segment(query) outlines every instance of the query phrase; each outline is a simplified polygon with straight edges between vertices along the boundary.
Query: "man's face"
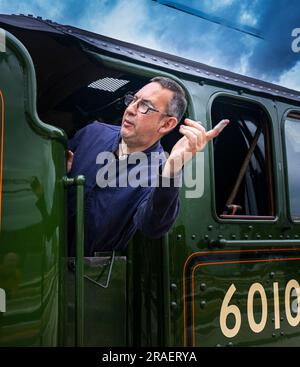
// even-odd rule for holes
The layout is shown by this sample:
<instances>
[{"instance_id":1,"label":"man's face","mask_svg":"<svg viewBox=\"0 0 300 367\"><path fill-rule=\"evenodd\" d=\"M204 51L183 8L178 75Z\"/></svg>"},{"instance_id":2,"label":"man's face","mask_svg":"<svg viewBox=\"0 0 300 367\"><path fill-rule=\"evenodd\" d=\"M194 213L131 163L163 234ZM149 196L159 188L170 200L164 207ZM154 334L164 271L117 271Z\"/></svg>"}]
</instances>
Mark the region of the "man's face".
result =
<instances>
[{"instance_id":1,"label":"man's face","mask_svg":"<svg viewBox=\"0 0 300 367\"><path fill-rule=\"evenodd\" d=\"M121 136L126 144L130 147L139 148L139 150L144 150L160 139L163 134L160 131L161 126L164 124L164 120L169 117L159 112L167 112L167 106L173 96L173 92L167 89L162 88L157 82L151 82L138 91L135 95L137 102L129 105L126 109L123 116L121 130ZM142 99L147 105L161 111L157 112L150 110L145 114L138 111L138 104Z\"/></svg>"}]
</instances>

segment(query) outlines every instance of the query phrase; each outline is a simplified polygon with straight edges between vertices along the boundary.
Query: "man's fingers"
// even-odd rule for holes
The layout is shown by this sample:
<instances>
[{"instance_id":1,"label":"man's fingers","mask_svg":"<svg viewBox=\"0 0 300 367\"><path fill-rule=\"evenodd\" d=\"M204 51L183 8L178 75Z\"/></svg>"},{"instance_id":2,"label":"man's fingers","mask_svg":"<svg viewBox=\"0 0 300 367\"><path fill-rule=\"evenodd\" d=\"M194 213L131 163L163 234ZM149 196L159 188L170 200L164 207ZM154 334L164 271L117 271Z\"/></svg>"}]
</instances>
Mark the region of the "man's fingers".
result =
<instances>
[{"instance_id":1,"label":"man's fingers","mask_svg":"<svg viewBox=\"0 0 300 367\"><path fill-rule=\"evenodd\" d=\"M206 132L206 136L208 141L211 140L219 135L224 128L230 123L230 120L226 119L224 119L220 121L213 129Z\"/></svg>"},{"instance_id":2,"label":"man's fingers","mask_svg":"<svg viewBox=\"0 0 300 367\"><path fill-rule=\"evenodd\" d=\"M187 138L191 150L196 151L200 150L205 142L206 138L205 131L204 129L204 132L200 132L199 130L186 126L182 128L181 127L180 132Z\"/></svg>"},{"instance_id":3,"label":"man's fingers","mask_svg":"<svg viewBox=\"0 0 300 367\"><path fill-rule=\"evenodd\" d=\"M72 165L74 154L71 150L68 150L67 155L67 173L69 173L72 167Z\"/></svg>"},{"instance_id":4,"label":"man's fingers","mask_svg":"<svg viewBox=\"0 0 300 367\"><path fill-rule=\"evenodd\" d=\"M204 127L203 130L199 130L194 127L191 126L181 125L181 129L180 130L181 132L188 131L189 131L194 134L197 140L197 145L200 146L202 145L204 140L206 139L205 131Z\"/></svg>"},{"instance_id":5,"label":"man's fingers","mask_svg":"<svg viewBox=\"0 0 300 367\"><path fill-rule=\"evenodd\" d=\"M184 121L184 123L188 126L194 127L195 128L201 131L205 130L201 122L200 121L196 121L186 118ZM184 126L183 124L182 126Z\"/></svg>"},{"instance_id":6,"label":"man's fingers","mask_svg":"<svg viewBox=\"0 0 300 367\"><path fill-rule=\"evenodd\" d=\"M198 138L196 134L186 127L185 128L181 128L180 131L183 135L187 138L190 145L193 150L197 149L198 142Z\"/></svg>"},{"instance_id":7,"label":"man's fingers","mask_svg":"<svg viewBox=\"0 0 300 367\"><path fill-rule=\"evenodd\" d=\"M230 120L226 119L224 119L220 121L214 128L214 130L216 130L220 133L230 122Z\"/></svg>"}]
</instances>

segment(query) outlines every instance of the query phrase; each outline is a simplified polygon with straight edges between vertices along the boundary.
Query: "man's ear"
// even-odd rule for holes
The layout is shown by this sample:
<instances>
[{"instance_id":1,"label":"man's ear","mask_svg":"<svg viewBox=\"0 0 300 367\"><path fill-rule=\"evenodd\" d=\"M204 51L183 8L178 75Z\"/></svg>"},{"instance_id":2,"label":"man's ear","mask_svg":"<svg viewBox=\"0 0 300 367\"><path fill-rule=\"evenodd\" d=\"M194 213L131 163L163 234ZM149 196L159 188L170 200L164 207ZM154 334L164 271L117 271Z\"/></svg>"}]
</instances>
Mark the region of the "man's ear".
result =
<instances>
[{"instance_id":1,"label":"man's ear","mask_svg":"<svg viewBox=\"0 0 300 367\"><path fill-rule=\"evenodd\" d=\"M159 127L158 131L160 134L165 135L169 133L169 132L175 128L178 123L178 121L176 117L165 117L163 121L163 124Z\"/></svg>"}]
</instances>

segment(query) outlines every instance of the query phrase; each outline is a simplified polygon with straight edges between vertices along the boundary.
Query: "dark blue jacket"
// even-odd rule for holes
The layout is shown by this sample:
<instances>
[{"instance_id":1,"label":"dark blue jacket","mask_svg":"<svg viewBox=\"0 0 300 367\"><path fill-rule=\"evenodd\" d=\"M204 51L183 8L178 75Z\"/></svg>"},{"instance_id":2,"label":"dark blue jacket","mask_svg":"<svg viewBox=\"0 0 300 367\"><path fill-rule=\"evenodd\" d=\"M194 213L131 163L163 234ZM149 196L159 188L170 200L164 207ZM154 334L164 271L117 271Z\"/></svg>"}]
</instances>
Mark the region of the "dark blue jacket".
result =
<instances>
[{"instance_id":1,"label":"dark blue jacket","mask_svg":"<svg viewBox=\"0 0 300 367\"><path fill-rule=\"evenodd\" d=\"M118 250L124 250L132 236L138 229L151 238L158 238L168 231L176 219L179 209L179 193L178 184L174 185L174 180L171 180L171 187L162 187L163 178L157 173L158 187L107 187L101 188L96 182L96 177L99 169L105 165L95 164L98 154L105 151L113 153L117 150L120 140L120 127L98 122L94 122L79 130L69 142L69 149L74 152L73 164L69 176L73 177L80 174L86 177L85 192L85 256L93 256L95 251ZM73 257L75 249L74 227L75 219L75 207L76 203L75 188L70 189L68 198L69 213L69 254ZM164 152L159 141L143 152L147 154L149 174L150 172L150 158L151 152ZM117 177L121 176L117 157L113 156L117 167ZM128 173L137 165L130 163L127 167ZM153 180L153 173L151 179Z\"/></svg>"}]
</instances>

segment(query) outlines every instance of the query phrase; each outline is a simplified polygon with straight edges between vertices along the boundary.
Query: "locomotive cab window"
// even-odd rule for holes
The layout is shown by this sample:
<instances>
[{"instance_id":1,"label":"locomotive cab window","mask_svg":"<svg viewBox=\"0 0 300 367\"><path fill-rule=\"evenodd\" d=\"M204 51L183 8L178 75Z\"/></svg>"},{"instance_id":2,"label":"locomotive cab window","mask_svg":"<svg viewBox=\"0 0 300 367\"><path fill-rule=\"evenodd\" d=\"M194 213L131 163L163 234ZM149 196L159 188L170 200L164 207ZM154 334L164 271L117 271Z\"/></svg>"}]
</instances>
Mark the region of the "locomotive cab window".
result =
<instances>
[{"instance_id":1,"label":"locomotive cab window","mask_svg":"<svg viewBox=\"0 0 300 367\"><path fill-rule=\"evenodd\" d=\"M222 96L215 99L212 105L212 123L214 127L221 119L228 118L231 122L213 142L214 162L215 194L216 209L217 215L222 219L273 219L275 215L274 190L270 134L270 122L266 113L259 105Z\"/></svg>"},{"instance_id":2,"label":"locomotive cab window","mask_svg":"<svg viewBox=\"0 0 300 367\"><path fill-rule=\"evenodd\" d=\"M290 113L287 117L285 121L285 134L286 154L287 168L288 190L289 196L290 214L292 219L299 221L300 219L300 198L299 194L300 174L300 114Z\"/></svg>"}]
</instances>

